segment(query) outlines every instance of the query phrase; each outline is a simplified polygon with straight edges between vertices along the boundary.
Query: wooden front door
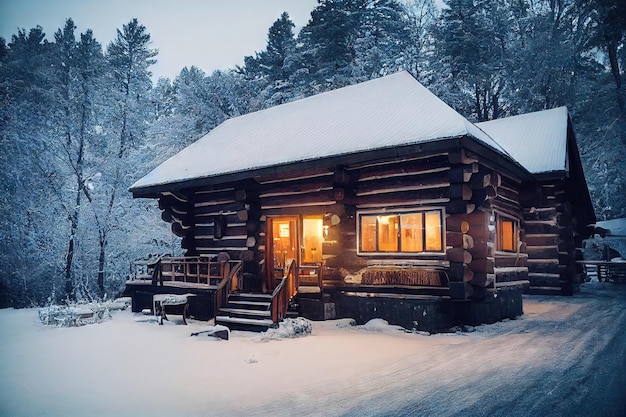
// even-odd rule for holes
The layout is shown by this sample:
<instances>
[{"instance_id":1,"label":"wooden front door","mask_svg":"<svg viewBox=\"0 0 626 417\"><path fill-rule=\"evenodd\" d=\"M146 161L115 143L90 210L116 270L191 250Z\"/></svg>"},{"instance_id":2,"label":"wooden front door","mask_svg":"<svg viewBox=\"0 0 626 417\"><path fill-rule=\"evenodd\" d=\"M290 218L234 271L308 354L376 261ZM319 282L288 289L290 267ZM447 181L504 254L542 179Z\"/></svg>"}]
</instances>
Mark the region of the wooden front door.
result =
<instances>
[{"instance_id":1,"label":"wooden front door","mask_svg":"<svg viewBox=\"0 0 626 417\"><path fill-rule=\"evenodd\" d=\"M267 285L270 290L274 288L278 282L284 275L292 262L298 262L299 249L298 228L299 218L295 216L270 217L268 227L268 240L267 245L269 249L268 256L268 280Z\"/></svg>"},{"instance_id":2,"label":"wooden front door","mask_svg":"<svg viewBox=\"0 0 626 417\"><path fill-rule=\"evenodd\" d=\"M299 268L314 265L320 265L322 261L323 227L323 216L277 216L268 219L268 269L267 274L268 278L267 285L268 289L273 289L287 271L292 262L295 262L295 270L298 277L301 273Z\"/></svg>"}]
</instances>

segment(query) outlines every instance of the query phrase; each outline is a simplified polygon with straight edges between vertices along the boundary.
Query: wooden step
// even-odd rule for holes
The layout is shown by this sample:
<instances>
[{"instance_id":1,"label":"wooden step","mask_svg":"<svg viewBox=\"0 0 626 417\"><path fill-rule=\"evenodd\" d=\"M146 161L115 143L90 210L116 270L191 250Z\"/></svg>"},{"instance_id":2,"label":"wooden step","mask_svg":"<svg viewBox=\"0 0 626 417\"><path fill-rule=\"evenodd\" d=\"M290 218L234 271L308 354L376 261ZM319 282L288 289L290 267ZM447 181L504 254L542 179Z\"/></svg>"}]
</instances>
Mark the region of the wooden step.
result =
<instances>
[{"instance_id":1,"label":"wooden step","mask_svg":"<svg viewBox=\"0 0 626 417\"><path fill-rule=\"evenodd\" d=\"M562 295L562 291L561 287L556 287L536 286L529 286L526 292L526 294L537 295Z\"/></svg>"},{"instance_id":2,"label":"wooden step","mask_svg":"<svg viewBox=\"0 0 626 417\"><path fill-rule=\"evenodd\" d=\"M229 299L243 300L256 301L271 301L272 297L272 295L270 294L252 293L232 293L234 294L229 294Z\"/></svg>"},{"instance_id":3,"label":"wooden step","mask_svg":"<svg viewBox=\"0 0 626 417\"><path fill-rule=\"evenodd\" d=\"M255 310L235 308L220 308L220 314L227 313L227 315L249 316L264 317L271 317L271 312L268 310Z\"/></svg>"},{"instance_id":4,"label":"wooden step","mask_svg":"<svg viewBox=\"0 0 626 417\"><path fill-rule=\"evenodd\" d=\"M268 310L272 304L269 302L263 302L241 301L233 301L229 299L227 303L227 307L232 308L240 308L254 310Z\"/></svg>"},{"instance_id":5,"label":"wooden step","mask_svg":"<svg viewBox=\"0 0 626 417\"><path fill-rule=\"evenodd\" d=\"M259 331L264 331L274 325L273 321L270 319L261 319L245 318L225 316L215 316L215 323L226 326L232 330Z\"/></svg>"}]
</instances>

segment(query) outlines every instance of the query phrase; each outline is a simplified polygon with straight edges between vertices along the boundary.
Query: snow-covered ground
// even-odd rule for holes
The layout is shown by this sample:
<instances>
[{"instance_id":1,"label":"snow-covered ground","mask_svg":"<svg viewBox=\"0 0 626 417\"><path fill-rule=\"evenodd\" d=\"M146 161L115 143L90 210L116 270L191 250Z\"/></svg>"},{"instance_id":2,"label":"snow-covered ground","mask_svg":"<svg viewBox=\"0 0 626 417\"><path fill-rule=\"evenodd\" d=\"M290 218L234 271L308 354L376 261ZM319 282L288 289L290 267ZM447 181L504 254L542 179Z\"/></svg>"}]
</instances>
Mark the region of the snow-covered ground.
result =
<instances>
[{"instance_id":1,"label":"snow-covered ground","mask_svg":"<svg viewBox=\"0 0 626 417\"><path fill-rule=\"evenodd\" d=\"M378 321L366 326L351 327L344 321L314 322L312 335L287 339L280 334L232 333L228 342L201 335L191 338L190 333L208 328L205 322L191 321L189 327L172 323L160 326L150 317L117 310L109 321L80 327L61 328L41 324L36 310L0 310L0 416L99 416L360 415L608 416L626 416L626 286L598 282L585 284L580 293L572 297L524 296L524 317L456 333L432 335L407 333Z\"/></svg>"}]
</instances>

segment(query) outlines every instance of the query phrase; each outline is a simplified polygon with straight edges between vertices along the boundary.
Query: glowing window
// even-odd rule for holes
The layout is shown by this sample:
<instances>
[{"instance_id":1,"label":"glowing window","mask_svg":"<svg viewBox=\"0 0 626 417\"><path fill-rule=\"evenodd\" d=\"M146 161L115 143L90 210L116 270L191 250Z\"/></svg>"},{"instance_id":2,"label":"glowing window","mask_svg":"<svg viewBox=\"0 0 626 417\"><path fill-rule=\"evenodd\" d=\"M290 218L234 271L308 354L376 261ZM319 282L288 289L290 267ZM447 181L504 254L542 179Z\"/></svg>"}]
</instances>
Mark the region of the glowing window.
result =
<instances>
[{"instance_id":1,"label":"glowing window","mask_svg":"<svg viewBox=\"0 0 626 417\"><path fill-rule=\"evenodd\" d=\"M358 213L359 229L359 253L404 253L443 252L443 213L441 209L436 210L404 212L400 213Z\"/></svg>"},{"instance_id":2,"label":"glowing window","mask_svg":"<svg viewBox=\"0 0 626 417\"><path fill-rule=\"evenodd\" d=\"M497 243L498 241L497 249L501 251L513 252L517 252L518 240L518 230L517 221L512 220L507 218L498 217L497 228L497 237L498 235Z\"/></svg>"}]
</instances>

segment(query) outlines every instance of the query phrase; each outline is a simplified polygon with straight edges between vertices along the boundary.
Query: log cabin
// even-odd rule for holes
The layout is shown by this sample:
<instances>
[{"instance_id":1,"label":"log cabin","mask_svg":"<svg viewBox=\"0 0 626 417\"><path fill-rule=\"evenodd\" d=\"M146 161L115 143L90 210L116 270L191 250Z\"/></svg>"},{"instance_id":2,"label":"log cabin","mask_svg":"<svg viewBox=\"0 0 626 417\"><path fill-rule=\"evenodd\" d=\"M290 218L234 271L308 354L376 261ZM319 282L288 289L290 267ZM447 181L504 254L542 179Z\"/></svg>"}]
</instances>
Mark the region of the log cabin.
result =
<instances>
[{"instance_id":1,"label":"log cabin","mask_svg":"<svg viewBox=\"0 0 626 417\"><path fill-rule=\"evenodd\" d=\"M455 325L488 323L522 314L522 291L573 294L579 285L581 272L576 265L582 243L595 219L570 119L566 107L473 124L426 89L409 72L402 72L229 119L137 181L130 189L134 197L158 199L163 218L180 238L186 257L166 260L149 285L126 285L134 300L156 293L194 290L203 293L202 302L212 304L205 313L224 326L264 329L292 313L316 320L350 317L361 323L378 316L408 329L442 331Z\"/></svg>"}]
</instances>

